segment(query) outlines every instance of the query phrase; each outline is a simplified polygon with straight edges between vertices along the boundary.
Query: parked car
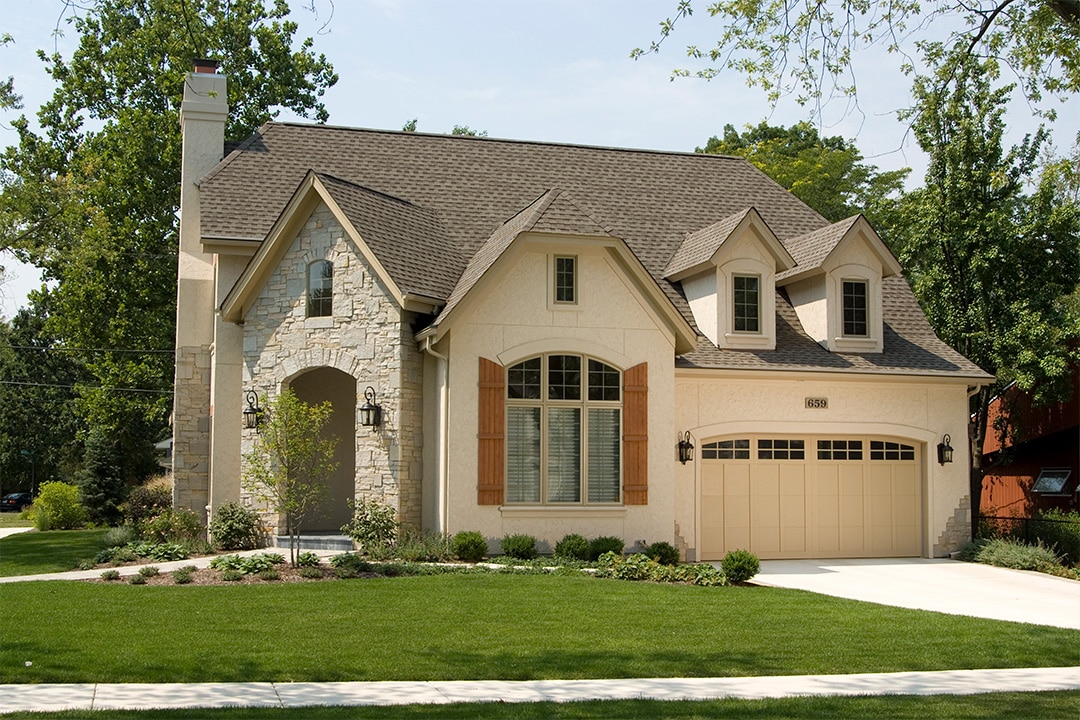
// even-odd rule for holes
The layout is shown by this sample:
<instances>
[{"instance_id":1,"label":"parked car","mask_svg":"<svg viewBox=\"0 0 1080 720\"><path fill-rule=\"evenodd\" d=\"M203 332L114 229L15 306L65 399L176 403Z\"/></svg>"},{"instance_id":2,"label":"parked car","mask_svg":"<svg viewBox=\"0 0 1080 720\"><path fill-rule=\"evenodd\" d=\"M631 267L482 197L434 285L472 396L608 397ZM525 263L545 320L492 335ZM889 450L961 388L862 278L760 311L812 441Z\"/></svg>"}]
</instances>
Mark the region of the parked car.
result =
<instances>
[{"instance_id":1,"label":"parked car","mask_svg":"<svg viewBox=\"0 0 1080 720\"><path fill-rule=\"evenodd\" d=\"M30 493L9 493L0 500L0 511L8 511L19 512L32 504L32 497Z\"/></svg>"}]
</instances>

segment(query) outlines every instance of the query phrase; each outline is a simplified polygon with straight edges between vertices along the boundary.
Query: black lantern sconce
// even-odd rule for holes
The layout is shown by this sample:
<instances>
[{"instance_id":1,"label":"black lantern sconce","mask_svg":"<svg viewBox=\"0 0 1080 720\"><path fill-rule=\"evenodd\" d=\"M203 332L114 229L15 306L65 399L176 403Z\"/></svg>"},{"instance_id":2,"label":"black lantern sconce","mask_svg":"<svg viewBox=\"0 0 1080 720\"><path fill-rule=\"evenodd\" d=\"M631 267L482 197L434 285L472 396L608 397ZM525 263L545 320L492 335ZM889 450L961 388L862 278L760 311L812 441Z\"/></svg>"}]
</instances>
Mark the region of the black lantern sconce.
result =
<instances>
[{"instance_id":1,"label":"black lantern sconce","mask_svg":"<svg viewBox=\"0 0 1080 720\"><path fill-rule=\"evenodd\" d=\"M364 393L365 402L359 409L359 419L361 426L370 427L374 430L381 424L381 407L375 403L376 396L373 387L368 386Z\"/></svg>"},{"instance_id":2,"label":"black lantern sconce","mask_svg":"<svg viewBox=\"0 0 1080 720\"><path fill-rule=\"evenodd\" d=\"M678 458L681 463L685 465L688 461L692 461L694 458L694 446L690 440L691 436L689 431L686 431L682 439L680 439L677 445L678 454Z\"/></svg>"},{"instance_id":3,"label":"black lantern sconce","mask_svg":"<svg viewBox=\"0 0 1080 720\"><path fill-rule=\"evenodd\" d=\"M951 440L950 435L946 434L943 437L942 442L938 444L937 448L938 456L938 462L942 465L953 462L953 457L954 449L950 446Z\"/></svg>"},{"instance_id":4,"label":"black lantern sconce","mask_svg":"<svg viewBox=\"0 0 1080 720\"><path fill-rule=\"evenodd\" d=\"M247 429L257 429L262 422L264 411L259 405L258 394L253 390L248 390L245 394L245 399L248 406L243 410L244 426Z\"/></svg>"}]
</instances>

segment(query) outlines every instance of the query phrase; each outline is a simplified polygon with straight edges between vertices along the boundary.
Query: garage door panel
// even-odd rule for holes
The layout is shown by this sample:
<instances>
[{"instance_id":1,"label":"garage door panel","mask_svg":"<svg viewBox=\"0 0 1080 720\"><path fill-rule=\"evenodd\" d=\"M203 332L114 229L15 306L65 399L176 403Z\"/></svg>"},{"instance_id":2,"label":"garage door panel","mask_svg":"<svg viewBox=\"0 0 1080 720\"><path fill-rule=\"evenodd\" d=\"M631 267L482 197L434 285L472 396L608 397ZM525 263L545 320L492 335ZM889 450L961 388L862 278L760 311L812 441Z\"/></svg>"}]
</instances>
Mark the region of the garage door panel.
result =
<instances>
[{"instance_id":1,"label":"garage door panel","mask_svg":"<svg viewBox=\"0 0 1080 720\"><path fill-rule=\"evenodd\" d=\"M702 459L702 558L719 559L730 549L749 549L761 558L915 556L921 554L921 468L910 445L899 444L907 456L871 457L871 438L806 438L806 456L758 459L754 456L724 460ZM778 443L764 446L773 449L785 447ZM759 448L756 438L751 438L752 448ZM898 443L888 442L894 450Z\"/></svg>"}]
</instances>

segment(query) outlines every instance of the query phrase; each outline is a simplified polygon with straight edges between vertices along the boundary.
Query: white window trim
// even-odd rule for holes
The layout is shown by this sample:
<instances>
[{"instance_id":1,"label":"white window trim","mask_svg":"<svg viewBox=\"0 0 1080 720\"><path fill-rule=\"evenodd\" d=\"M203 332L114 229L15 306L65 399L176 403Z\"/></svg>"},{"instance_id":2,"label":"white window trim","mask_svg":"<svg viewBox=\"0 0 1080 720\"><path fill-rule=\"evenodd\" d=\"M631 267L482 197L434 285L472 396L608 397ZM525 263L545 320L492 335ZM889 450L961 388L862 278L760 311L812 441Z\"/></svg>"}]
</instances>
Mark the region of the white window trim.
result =
<instances>
[{"instance_id":1,"label":"white window trim","mask_svg":"<svg viewBox=\"0 0 1080 720\"><path fill-rule=\"evenodd\" d=\"M764 300L764 283L760 274L744 272L732 272L730 293L731 333L738 336L762 336L764 327L762 312L762 307ZM758 283L757 292L757 313L756 320L758 329L751 331L737 329L735 293L736 292L735 283L738 278L756 279Z\"/></svg>"},{"instance_id":2,"label":"white window trim","mask_svg":"<svg viewBox=\"0 0 1080 720\"><path fill-rule=\"evenodd\" d=\"M835 352L868 353L880 353L883 349L883 331L882 282L880 275L869 268L859 265L849 265L836 268L828 273L827 284L828 330L828 349ZM843 282L862 282L866 284L867 296L867 336L844 336L844 331Z\"/></svg>"},{"instance_id":3,"label":"white window trim","mask_svg":"<svg viewBox=\"0 0 1080 720\"><path fill-rule=\"evenodd\" d=\"M775 269L763 262L748 258L739 258L717 266L716 284L717 288L718 346L722 348L739 349L776 349L776 310ZM759 280L759 332L735 331L734 306L734 280L736 276L750 277L755 275Z\"/></svg>"}]
</instances>

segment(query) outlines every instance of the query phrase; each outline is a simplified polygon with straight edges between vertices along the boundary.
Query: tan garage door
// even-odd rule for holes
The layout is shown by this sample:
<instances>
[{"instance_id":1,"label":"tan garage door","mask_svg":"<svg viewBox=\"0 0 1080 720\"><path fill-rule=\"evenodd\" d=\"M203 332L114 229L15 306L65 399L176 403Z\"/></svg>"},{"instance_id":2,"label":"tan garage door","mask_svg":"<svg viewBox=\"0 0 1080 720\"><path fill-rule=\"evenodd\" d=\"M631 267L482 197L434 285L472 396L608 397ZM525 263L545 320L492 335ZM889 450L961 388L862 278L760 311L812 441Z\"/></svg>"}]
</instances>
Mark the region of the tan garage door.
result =
<instances>
[{"instance_id":1,"label":"tan garage door","mask_svg":"<svg viewBox=\"0 0 1080 720\"><path fill-rule=\"evenodd\" d=\"M918 446L898 439L863 437L788 437L744 436L703 442L699 454L701 465L701 559L718 560L730 549L748 549L763 559L792 558L894 557L920 556L921 482Z\"/></svg>"}]
</instances>

